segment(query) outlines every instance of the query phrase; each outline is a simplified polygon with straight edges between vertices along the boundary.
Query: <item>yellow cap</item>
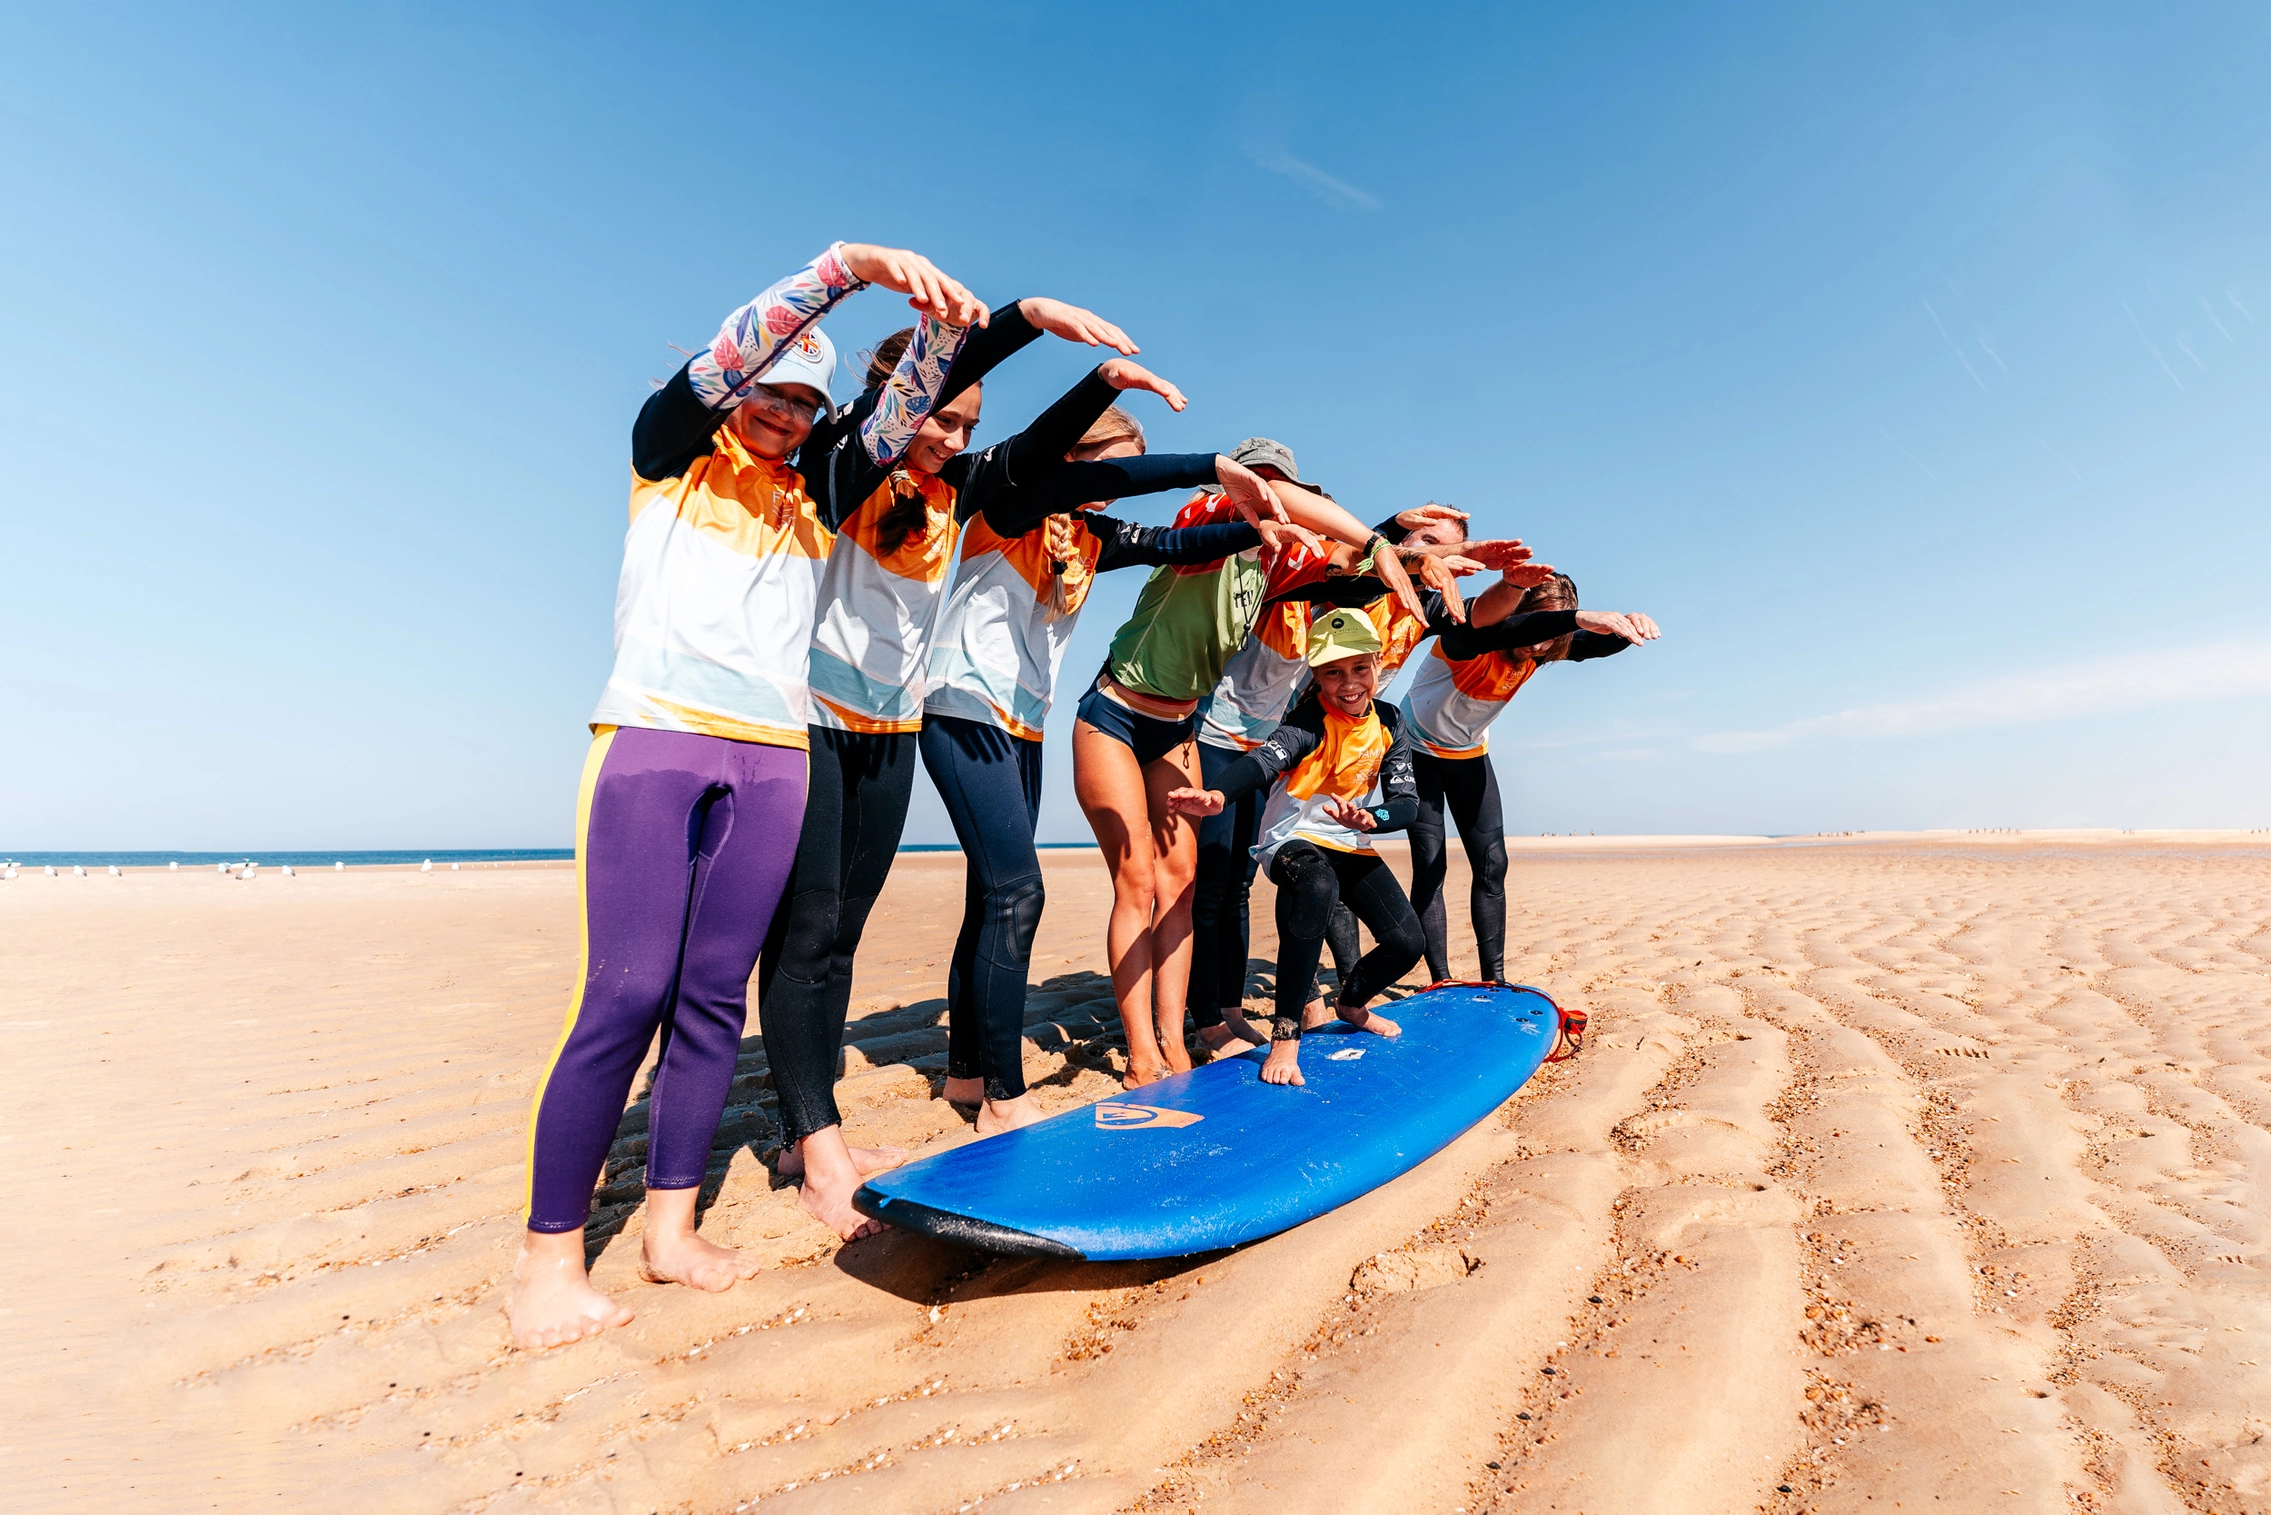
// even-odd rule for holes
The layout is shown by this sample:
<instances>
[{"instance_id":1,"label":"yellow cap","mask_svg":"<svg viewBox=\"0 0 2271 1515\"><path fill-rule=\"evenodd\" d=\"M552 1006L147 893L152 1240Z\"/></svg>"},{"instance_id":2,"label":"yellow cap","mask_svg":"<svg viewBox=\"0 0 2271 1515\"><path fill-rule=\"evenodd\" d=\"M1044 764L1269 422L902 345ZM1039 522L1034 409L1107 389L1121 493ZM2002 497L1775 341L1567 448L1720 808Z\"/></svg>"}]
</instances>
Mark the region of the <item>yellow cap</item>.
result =
<instances>
[{"instance_id":1,"label":"yellow cap","mask_svg":"<svg viewBox=\"0 0 2271 1515\"><path fill-rule=\"evenodd\" d=\"M1381 652L1385 643L1368 615L1358 609L1335 609L1312 620L1308 638L1306 660L1310 667L1317 667L1349 657Z\"/></svg>"}]
</instances>

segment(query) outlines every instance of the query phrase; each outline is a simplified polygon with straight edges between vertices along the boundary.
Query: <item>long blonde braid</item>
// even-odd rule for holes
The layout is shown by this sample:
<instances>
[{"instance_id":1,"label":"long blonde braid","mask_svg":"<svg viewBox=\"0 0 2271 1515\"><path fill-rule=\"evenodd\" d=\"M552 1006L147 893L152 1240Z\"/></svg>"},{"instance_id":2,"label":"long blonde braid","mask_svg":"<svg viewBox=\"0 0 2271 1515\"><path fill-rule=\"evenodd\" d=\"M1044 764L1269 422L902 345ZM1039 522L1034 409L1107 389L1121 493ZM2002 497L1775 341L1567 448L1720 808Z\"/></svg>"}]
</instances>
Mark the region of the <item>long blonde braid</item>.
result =
<instances>
[{"instance_id":1,"label":"long blonde braid","mask_svg":"<svg viewBox=\"0 0 2271 1515\"><path fill-rule=\"evenodd\" d=\"M1055 621L1071 614L1083 602L1092 573L1081 552L1078 512L1066 512L1046 517L1043 527L1043 546L1050 563L1050 580L1045 596L1047 620ZM1132 441L1140 453L1147 445L1142 426L1134 416L1115 403L1104 412L1068 453L1068 461L1089 461L1111 446Z\"/></svg>"}]
</instances>

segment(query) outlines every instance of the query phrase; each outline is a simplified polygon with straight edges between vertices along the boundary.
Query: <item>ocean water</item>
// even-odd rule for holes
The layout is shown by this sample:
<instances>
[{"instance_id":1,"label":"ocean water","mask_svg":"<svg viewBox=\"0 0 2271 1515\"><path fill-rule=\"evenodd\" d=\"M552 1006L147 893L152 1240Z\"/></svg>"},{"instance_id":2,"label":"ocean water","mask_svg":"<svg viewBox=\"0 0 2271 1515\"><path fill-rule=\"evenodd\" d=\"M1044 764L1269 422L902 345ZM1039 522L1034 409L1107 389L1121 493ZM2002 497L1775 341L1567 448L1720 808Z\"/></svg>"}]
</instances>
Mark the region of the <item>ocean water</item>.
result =
<instances>
[{"instance_id":1,"label":"ocean water","mask_svg":"<svg viewBox=\"0 0 2271 1515\"><path fill-rule=\"evenodd\" d=\"M183 868L249 861L265 866L291 865L296 868L328 868L341 861L351 868L361 866L418 864L430 858L439 866L454 862L500 862L572 860L573 849L437 849L429 851L402 850L278 851L215 852L199 851L51 852L0 853L0 860L12 860L20 867L66 866L107 867L161 867L177 861Z\"/></svg>"},{"instance_id":2,"label":"ocean water","mask_svg":"<svg viewBox=\"0 0 2271 1515\"><path fill-rule=\"evenodd\" d=\"M211 852L207 851L53 852L29 851L11 854L0 850L0 862L13 861L18 867L164 867L170 863L210 869L221 863L253 862L262 865L330 869L336 861L349 867L418 864L430 859L437 864L573 860L572 848L547 849L481 849L290 851ZM959 852L957 844L909 844L898 849L907 853ZM1045 842L1037 844L1042 849L1094 848L1093 842Z\"/></svg>"}]
</instances>

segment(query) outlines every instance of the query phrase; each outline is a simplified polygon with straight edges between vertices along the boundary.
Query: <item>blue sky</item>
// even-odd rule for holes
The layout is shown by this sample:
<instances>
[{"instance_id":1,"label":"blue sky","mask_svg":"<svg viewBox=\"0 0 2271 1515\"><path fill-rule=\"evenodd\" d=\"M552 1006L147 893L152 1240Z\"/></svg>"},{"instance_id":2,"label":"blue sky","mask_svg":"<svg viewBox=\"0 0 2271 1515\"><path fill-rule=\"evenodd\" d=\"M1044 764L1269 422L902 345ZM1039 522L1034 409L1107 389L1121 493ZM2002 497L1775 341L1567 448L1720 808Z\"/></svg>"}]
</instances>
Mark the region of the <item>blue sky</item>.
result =
<instances>
[{"instance_id":1,"label":"blue sky","mask_svg":"<svg viewBox=\"0 0 2271 1515\"><path fill-rule=\"evenodd\" d=\"M632 417L645 392L732 307L836 237L918 247L992 300L1053 293L1120 321L1194 401L1183 417L1148 408L1155 446L1198 449L1271 433L1359 514L1448 499L1574 573L1589 604L1654 613L1663 643L1537 679L1494 738L1513 831L1787 832L1896 826L2269 825L2271 437L2271 14L2244 7L1442 8L1383 33L1377 7L1158 6L1092 17L1038 5L865 8L852 18L781 6L153 10L16 7L1 56L0 453L7 461L0 843L24 848L560 845L609 646ZM1005 435L1093 359L1051 342L988 384L985 433ZM1068 699L1053 718L1044 837L1085 838L1070 791ZM1139 584L1122 573L1091 600L1067 669L1093 667ZM830 321L846 352L896 327L902 308L870 293ZM950 836L924 780L908 839Z\"/></svg>"}]
</instances>

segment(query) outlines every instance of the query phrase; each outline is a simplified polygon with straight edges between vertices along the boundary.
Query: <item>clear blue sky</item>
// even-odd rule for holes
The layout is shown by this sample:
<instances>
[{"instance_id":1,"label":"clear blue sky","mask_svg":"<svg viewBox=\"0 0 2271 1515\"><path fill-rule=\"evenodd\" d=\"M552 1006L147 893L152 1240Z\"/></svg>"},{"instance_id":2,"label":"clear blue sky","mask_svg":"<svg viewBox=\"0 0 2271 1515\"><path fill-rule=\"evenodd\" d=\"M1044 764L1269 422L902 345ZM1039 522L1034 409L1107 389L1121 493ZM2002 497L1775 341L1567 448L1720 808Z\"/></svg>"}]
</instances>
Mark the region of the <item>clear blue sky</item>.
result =
<instances>
[{"instance_id":1,"label":"clear blue sky","mask_svg":"<svg viewBox=\"0 0 2271 1515\"><path fill-rule=\"evenodd\" d=\"M2245 6L1432 8L1383 32L1378 6L1155 6L1105 13L1040 5L811 7L13 8L0 87L0 453L7 461L0 843L10 848L561 845L610 638L632 416L648 388L753 292L836 237L918 247L996 302L1046 292L1107 313L1194 402L1182 418L1149 406L1155 445L1194 449L1272 433L1359 514L1448 499L1573 572L1590 604L1654 613L1663 643L1536 680L1494 738L1513 831L1717 832L1937 826L2271 825L2271 511L2271 12ZM1010 431L1092 360L1051 342L988 384L986 432ZM1045 838L1085 838L1070 792L1068 699L1054 716ZM1067 669L1091 668L1138 586L1122 573L1091 600ZM846 352L898 325L900 308L873 292L830 323ZM923 780L909 840L950 835Z\"/></svg>"}]
</instances>

